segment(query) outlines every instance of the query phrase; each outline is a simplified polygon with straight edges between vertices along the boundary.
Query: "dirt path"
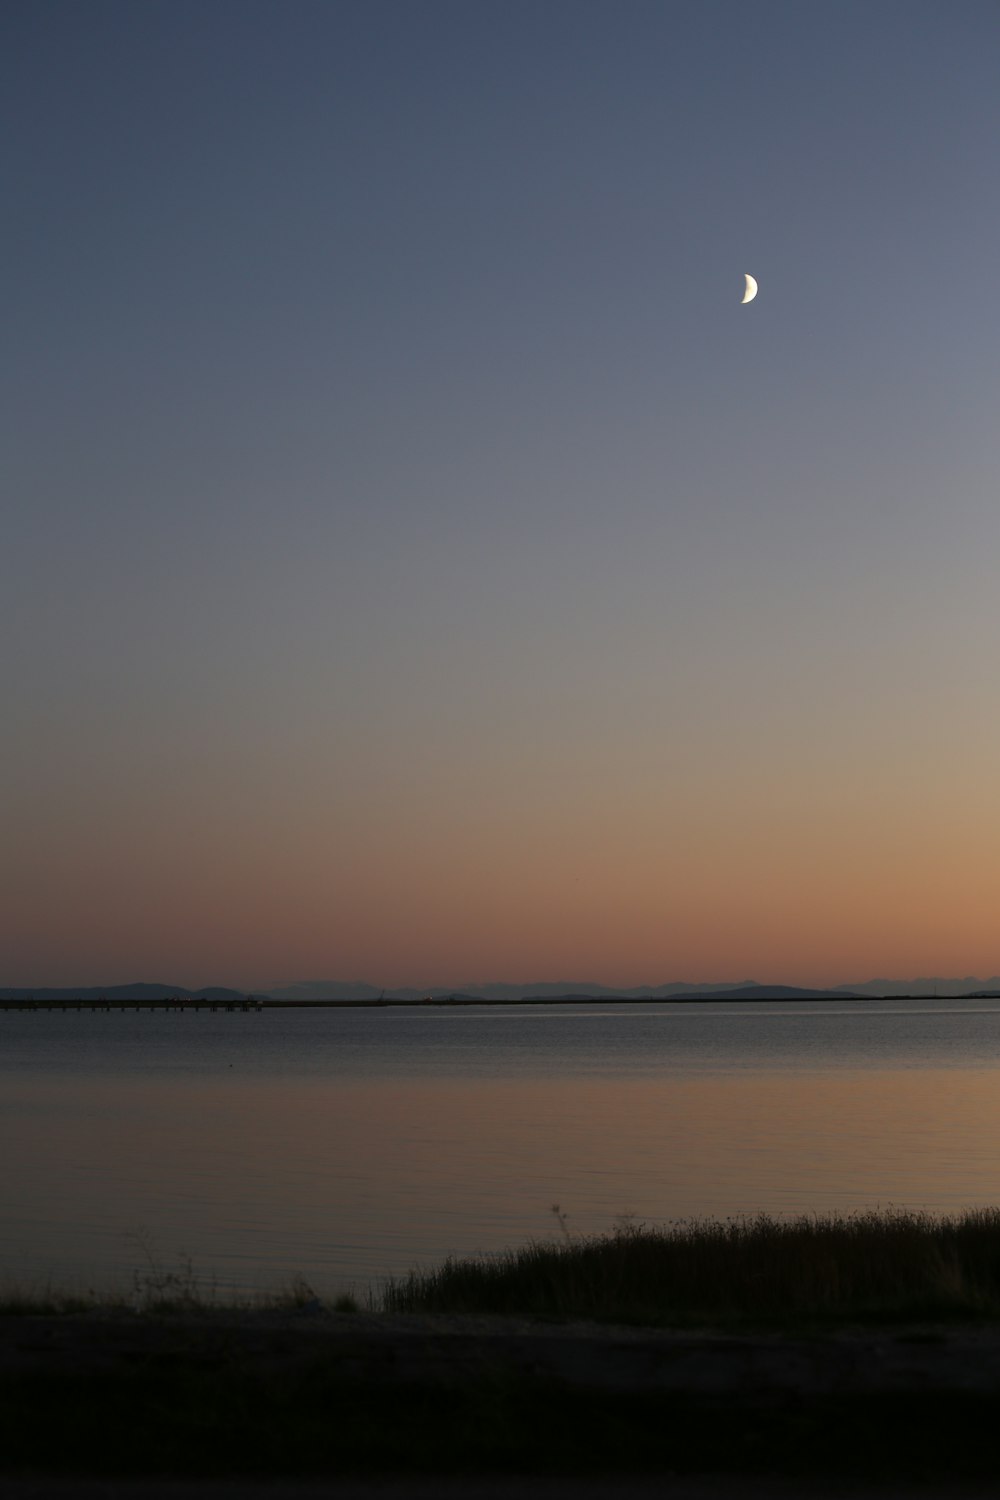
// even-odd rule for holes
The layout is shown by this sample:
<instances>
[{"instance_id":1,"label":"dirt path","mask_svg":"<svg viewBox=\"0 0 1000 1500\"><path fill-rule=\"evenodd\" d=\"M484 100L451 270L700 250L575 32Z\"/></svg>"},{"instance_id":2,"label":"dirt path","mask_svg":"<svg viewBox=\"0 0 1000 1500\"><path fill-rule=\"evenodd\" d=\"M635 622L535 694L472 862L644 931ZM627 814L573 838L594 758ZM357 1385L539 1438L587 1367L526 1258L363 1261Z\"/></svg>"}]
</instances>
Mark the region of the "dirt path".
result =
<instances>
[{"instance_id":1,"label":"dirt path","mask_svg":"<svg viewBox=\"0 0 1000 1500\"><path fill-rule=\"evenodd\" d=\"M144 1366L186 1363L205 1370L221 1363L271 1373L299 1368L318 1357L334 1361L343 1376L366 1383L453 1384L490 1371L550 1379L572 1386L628 1392L680 1392L764 1402L782 1395L812 1396L937 1390L1000 1394L1000 1328L911 1328L888 1331L852 1330L808 1337L761 1333L678 1332L584 1324L542 1325L508 1319L350 1314L211 1313L166 1318L97 1315L0 1318L0 1378L27 1374L101 1376Z\"/></svg>"}]
</instances>

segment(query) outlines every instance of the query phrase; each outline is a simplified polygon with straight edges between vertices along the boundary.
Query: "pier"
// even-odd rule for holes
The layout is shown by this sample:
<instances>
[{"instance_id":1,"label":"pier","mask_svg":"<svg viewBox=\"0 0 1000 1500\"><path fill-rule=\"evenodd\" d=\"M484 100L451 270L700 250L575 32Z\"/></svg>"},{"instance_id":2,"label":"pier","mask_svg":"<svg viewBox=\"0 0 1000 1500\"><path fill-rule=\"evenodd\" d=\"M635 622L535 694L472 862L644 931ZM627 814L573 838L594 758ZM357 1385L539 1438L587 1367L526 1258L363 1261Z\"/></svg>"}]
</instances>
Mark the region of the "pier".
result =
<instances>
[{"instance_id":1,"label":"pier","mask_svg":"<svg viewBox=\"0 0 1000 1500\"><path fill-rule=\"evenodd\" d=\"M67 999L12 999L0 998L0 1011L60 1011L123 1012L166 1011L181 1012L226 1011L259 1012L267 1002L249 995L241 1000L196 999L177 996L152 999L71 998Z\"/></svg>"}]
</instances>

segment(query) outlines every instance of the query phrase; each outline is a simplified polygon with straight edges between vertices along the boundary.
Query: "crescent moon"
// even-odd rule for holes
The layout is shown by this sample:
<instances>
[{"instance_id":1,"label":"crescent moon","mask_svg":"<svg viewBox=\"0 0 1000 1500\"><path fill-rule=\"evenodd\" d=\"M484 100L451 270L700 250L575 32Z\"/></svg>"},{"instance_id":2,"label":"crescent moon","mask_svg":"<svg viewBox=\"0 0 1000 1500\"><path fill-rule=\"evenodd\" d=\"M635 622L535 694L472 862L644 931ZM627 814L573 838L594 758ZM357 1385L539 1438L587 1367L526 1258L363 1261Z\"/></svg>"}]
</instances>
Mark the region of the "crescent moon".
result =
<instances>
[{"instance_id":1,"label":"crescent moon","mask_svg":"<svg viewBox=\"0 0 1000 1500\"><path fill-rule=\"evenodd\" d=\"M741 305L749 303L756 297L758 290L758 285L756 280L748 274L745 274L745 291Z\"/></svg>"}]
</instances>

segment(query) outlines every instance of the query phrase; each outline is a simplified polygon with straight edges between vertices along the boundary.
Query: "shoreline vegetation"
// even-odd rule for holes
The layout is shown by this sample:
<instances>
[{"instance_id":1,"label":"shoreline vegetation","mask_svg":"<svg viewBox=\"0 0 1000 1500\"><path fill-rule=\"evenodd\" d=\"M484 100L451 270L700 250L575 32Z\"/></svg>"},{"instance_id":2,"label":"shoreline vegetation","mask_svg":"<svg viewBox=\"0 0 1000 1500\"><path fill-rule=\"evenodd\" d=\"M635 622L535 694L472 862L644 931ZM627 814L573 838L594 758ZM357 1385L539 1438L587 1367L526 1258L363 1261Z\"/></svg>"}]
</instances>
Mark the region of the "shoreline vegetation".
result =
<instances>
[{"instance_id":1,"label":"shoreline vegetation","mask_svg":"<svg viewBox=\"0 0 1000 1500\"><path fill-rule=\"evenodd\" d=\"M107 1294L0 1285L0 1316L116 1313L161 1316L215 1312L308 1312L498 1317L543 1322L593 1322L662 1329L766 1327L780 1330L811 1325L1000 1320L1000 1208L981 1207L942 1217L920 1210L889 1208L782 1218L763 1213L720 1220L692 1219L651 1226L624 1217L607 1233L574 1235L568 1215L555 1203L556 1234L510 1250L447 1259L437 1267L389 1278L360 1297L352 1291L324 1299L299 1275L276 1294L227 1297L202 1280L188 1256L168 1266L140 1242L141 1265L126 1292Z\"/></svg>"},{"instance_id":2,"label":"shoreline vegetation","mask_svg":"<svg viewBox=\"0 0 1000 1500\"><path fill-rule=\"evenodd\" d=\"M492 1255L450 1259L436 1269L389 1281L381 1295L385 1311L481 1314L563 1320L570 1319L653 1327L729 1326L752 1323L780 1327L811 1323L1000 1318L1000 1208L978 1208L945 1218L918 1211L893 1208L782 1219L763 1213L724 1220L689 1220L652 1228L625 1219L610 1234L574 1237L558 1204L553 1207L562 1238Z\"/></svg>"},{"instance_id":3,"label":"shoreline vegetation","mask_svg":"<svg viewBox=\"0 0 1000 1500\"><path fill-rule=\"evenodd\" d=\"M556 1205L554 1238L495 1255L460 1259L386 1283L362 1308L349 1296L325 1303L300 1279L277 1298L227 1302L205 1290L188 1262L166 1271L149 1256L127 1296L111 1299L17 1295L0 1298L0 1472L17 1475L200 1475L715 1473L974 1479L995 1476L995 1428L1000 1409L1000 1209L981 1208L944 1218L896 1208L782 1221L762 1214L738 1220L678 1222L659 1229L625 1221L605 1235L575 1236Z\"/></svg>"}]
</instances>

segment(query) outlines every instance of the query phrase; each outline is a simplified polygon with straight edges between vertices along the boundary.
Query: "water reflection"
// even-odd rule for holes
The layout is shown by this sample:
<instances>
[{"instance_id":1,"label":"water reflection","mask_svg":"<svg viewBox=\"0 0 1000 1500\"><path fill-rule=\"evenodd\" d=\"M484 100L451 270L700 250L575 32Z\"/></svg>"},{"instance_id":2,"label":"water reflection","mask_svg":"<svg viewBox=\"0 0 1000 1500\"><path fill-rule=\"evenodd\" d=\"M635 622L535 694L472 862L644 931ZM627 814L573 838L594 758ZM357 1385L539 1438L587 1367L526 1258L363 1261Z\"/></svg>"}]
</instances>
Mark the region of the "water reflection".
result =
<instances>
[{"instance_id":1,"label":"water reflection","mask_svg":"<svg viewBox=\"0 0 1000 1500\"><path fill-rule=\"evenodd\" d=\"M944 1210L999 1201L1000 1092L992 1069L910 1068L769 1069L579 1077L324 1076L302 1071L283 1077L225 1074L6 1074L1 1125L10 1147L0 1168L0 1192L7 1209L0 1252L0 1270L13 1279L91 1285L126 1284L138 1258L133 1236L140 1231L165 1265L187 1252L202 1275L224 1287L271 1288L299 1272L325 1292L455 1253L497 1248L554 1232L550 1204L560 1202L575 1233L606 1229L624 1213L649 1221L756 1211L793 1212L892 1204Z\"/></svg>"}]
</instances>

